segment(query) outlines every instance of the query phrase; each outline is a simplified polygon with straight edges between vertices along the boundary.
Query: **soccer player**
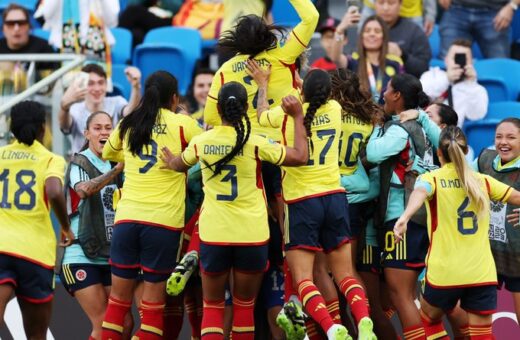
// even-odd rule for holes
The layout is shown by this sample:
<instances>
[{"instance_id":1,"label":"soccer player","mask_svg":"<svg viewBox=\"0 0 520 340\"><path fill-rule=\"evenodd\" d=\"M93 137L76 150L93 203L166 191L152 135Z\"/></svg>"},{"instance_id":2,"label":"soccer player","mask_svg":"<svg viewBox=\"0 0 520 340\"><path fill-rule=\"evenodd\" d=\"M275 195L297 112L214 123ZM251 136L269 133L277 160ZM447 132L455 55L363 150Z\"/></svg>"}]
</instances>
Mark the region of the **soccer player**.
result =
<instances>
[{"instance_id":1,"label":"soccer player","mask_svg":"<svg viewBox=\"0 0 520 340\"><path fill-rule=\"evenodd\" d=\"M12 107L10 129L16 139L14 143L0 148L0 263L0 320L3 321L6 306L13 294L17 295L23 318L26 337L30 339L45 339L51 316L52 303L54 288L54 268L56 257L56 236L49 216L51 206L61 226L61 246L69 246L75 236L70 230L63 193L63 181L65 166L65 159L48 151L42 144L45 128L45 111L42 105L33 101L24 101Z\"/></svg>"},{"instance_id":2,"label":"soccer player","mask_svg":"<svg viewBox=\"0 0 520 340\"><path fill-rule=\"evenodd\" d=\"M247 114L247 91L239 82L229 82L222 87L218 96L218 109L223 124L195 138L180 156L175 156L165 147L163 159L171 169L183 172L198 162L201 164L205 196L199 220L200 252L204 305L201 336L203 340L222 339L224 335L223 326L225 289L231 272L233 279L233 316L232 339L254 339L254 312L255 298L259 290L263 275L267 267L269 232L267 212L262 183L260 162L264 160L278 165L295 166L304 164L309 156L303 123L303 115L301 105L295 97L289 96L281 101L283 109L294 118L295 143L293 148L283 146L251 133L251 127Z\"/></svg>"},{"instance_id":3,"label":"soccer player","mask_svg":"<svg viewBox=\"0 0 520 340\"><path fill-rule=\"evenodd\" d=\"M490 231L489 235L498 275L499 286L505 285L506 289L512 293L515 304L516 317L520 321L520 238L519 221L520 209L519 205L508 204L504 205L497 201L492 200L491 207ZM495 150L487 149L483 151L475 162L479 171L513 187L520 191L520 118L506 118L497 125L495 136ZM508 216L509 222L503 217Z\"/></svg>"},{"instance_id":4,"label":"soccer player","mask_svg":"<svg viewBox=\"0 0 520 340\"><path fill-rule=\"evenodd\" d=\"M424 267L424 261L428 246L425 214L409 222L416 227L410 227L403 243L394 245L392 226L404 210L407 190L412 188L416 178L408 169L411 160L422 159L424 168L433 164L433 153L432 146L438 145L439 128L424 115L425 122L421 122L422 126L414 120L399 124L400 115L403 111L426 106L429 100L417 78L407 74L400 74L393 77L390 81L384 95L384 110L392 119L383 126L382 133L373 133L366 147L367 159L371 163L380 164L380 185L379 208L376 212L376 227L381 228L384 233L380 239L384 243L382 263L386 282L388 286L391 300L399 315L405 337L423 330L419 313L415 304L416 284L418 276ZM425 137L425 133L437 138L431 141ZM420 167L416 169L425 172Z\"/></svg>"},{"instance_id":5,"label":"soccer player","mask_svg":"<svg viewBox=\"0 0 520 340\"><path fill-rule=\"evenodd\" d=\"M407 222L421 206L426 203L430 244L426 260L426 281L424 293L421 302L421 316L427 324L441 323L443 314L452 310L460 299L460 305L468 314L470 339L494 339L492 332L492 315L496 309L497 297L497 276L489 240L490 201L520 205L520 192L486 175L482 175L472 171L464 158L467 151L467 140L460 128L449 125L441 132L438 154L442 167L419 177L403 214L395 223L394 232L397 241L403 240L408 229L420 227ZM419 337L419 330L415 337L410 335L411 340Z\"/></svg>"},{"instance_id":6,"label":"soccer player","mask_svg":"<svg viewBox=\"0 0 520 340\"><path fill-rule=\"evenodd\" d=\"M147 339L161 339L163 334L163 312L165 300L165 282L174 268L182 230L184 226L185 192L186 175L161 169L164 165L157 155L162 147L167 146L177 153L185 149L191 139L202 132L197 122L188 116L173 113L178 103L178 89L177 80L169 72L157 71L150 75L145 83L144 95L138 107L130 114L124 118L109 138L103 149L103 158L113 161L125 162L125 180L122 197L117 206L110 255L110 262L112 266L112 286L107 309L103 322L102 339L120 339L123 328L123 320L131 305L133 288L140 268L143 272L143 289L140 311L142 312L141 327L136 334L137 338L145 335Z\"/></svg>"},{"instance_id":7,"label":"soccer player","mask_svg":"<svg viewBox=\"0 0 520 340\"><path fill-rule=\"evenodd\" d=\"M111 163L101 159L103 148L112 130L112 119L110 115L102 111L96 111L87 118L85 134L86 142L80 153L73 156L67 173L65 182L67 186L66 191L70 211L71 229L77 237L73 245L65 249L60 276L61 281L68 292L76 298L92 324L91 339L101 339L101 327L107 304L109 291L111 284L111 272L108 260L115 213L112 200L113 194L122 184L120 173L124 167L122 162L113 167Z\"/></svg>"},{"instance_id":8,"label":"soccer player","mask_svg":"<svg viewBox=\"0 0 520 340\"><path fill-rule=\"evenodd\" d=\"M338 161L339 141L341 133L341 107L335 100L329 100L331 92L331 78L325 71L316 69L309 72L303 82L303 92L305 116L304 122L310 146L310 156L306 165L294 168L284 168L283 183L283 197L286 203L286 228L284 236L286 256L300 300L305 309L322 328L330 339L345 339L349 337L345 327L334 323L326 307L326 303L313 282L313 265L316 251L322 250L326 253L330 269L341 291L346 297L358 326L360 339L373 339L372 324L368 314L368 303L363 288L353 276L354 272L349 241L351 236L345 190L340 184ZM266 96L259 94L260 125L273 128L282 128L284 145L292 145L294 139L289 118L279 106L268 111Z\"/></svg>"}]
</instances>

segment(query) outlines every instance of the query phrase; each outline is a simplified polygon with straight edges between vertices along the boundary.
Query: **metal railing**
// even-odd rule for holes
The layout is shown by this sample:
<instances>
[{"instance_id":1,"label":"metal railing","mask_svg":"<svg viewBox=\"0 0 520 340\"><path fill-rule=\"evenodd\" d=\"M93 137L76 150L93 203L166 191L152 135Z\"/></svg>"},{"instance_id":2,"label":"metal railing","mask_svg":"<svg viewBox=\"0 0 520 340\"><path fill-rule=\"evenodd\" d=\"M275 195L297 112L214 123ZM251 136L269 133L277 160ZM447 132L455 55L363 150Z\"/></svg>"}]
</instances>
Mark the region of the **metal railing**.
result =
<instances>
[{"instance_id":1,"label":"metal railing","mask_svg":"<svg viewBox=\"0 0 520 340\"><path fill-rule=\"evenodd\" d=\"M31 63L28 69L28 79L32 78L35 69L34 62L64 62L61 67L56 70L49 75L34 84L30 85L27 89L20 93L13 96L0 105L0 116L6 113L11 107L33 95L37 94L39 91L55 82L68 72L77 67L83 64L86 56L74 54L0 54L0 61L27 62ZM52 113L52 122L53 140L53 151L62 154L63 152L63 136L57 132L59 131L58 117L59 107L59 101L53 90ZM8 133L3 133L0 130L0 140L8 138Z\"/></svg>"}]
</instances>

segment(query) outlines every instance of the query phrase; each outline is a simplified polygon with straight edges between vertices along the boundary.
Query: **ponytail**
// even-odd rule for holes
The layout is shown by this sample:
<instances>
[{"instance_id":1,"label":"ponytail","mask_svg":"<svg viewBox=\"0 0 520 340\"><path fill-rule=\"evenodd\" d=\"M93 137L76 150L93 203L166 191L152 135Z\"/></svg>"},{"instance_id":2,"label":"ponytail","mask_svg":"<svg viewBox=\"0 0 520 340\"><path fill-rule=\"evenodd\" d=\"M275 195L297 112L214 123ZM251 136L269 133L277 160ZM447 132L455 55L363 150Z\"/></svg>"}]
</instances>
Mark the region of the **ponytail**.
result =
<instances>
[{"instance_id":1,"label":"ponytail","mask_svg":"<svg viewBox=\"0 0 520 340\"><path fill-rule=\"evenodd\" d=\"M316 69L309 72L305 78L303 85L303 90L305 101L309 103L304 119L304 124L308 138L310 139L312 135L311 127L317 110L328 101L331 93L331 79L328 73L322 70ZM313 144L311 139L311 151L313 151Z\"/></svg>"},{"instance_id":2,"label":"ponytail","mask_svg":"<svg viewBox=\"0 0 520 340\"><path fill-rule=\"evenodd\" d=\"M477 210L477 214L479 217L489 213L489 196L482 191L479 179L475 176L473 171L468 164L465 158L465 155L468 150L467 140L460 128L456 126L447 126L442 132L440 138L440 149L445 160L453 163L457 174L461 182L463 188L471 203L473 203Z\"/></svg>"},{"instance_id":3,"label":"ponytail","mask_svg":"<svg viewBox=\"0 0 520 340\"><path fill-rule=\"evenodd\" d=\"M154 125L157 123L160 109L171 109L173 96L178 95L177 82L174 76L165 71L157 71L150 75L146 80L144 94L137 108L122 120L120 126L120 137L123 141L128 133L128 147L132 154L136 155L142 152L143 147L149 145L151 140Z\"/></svg>"}]
</instances>

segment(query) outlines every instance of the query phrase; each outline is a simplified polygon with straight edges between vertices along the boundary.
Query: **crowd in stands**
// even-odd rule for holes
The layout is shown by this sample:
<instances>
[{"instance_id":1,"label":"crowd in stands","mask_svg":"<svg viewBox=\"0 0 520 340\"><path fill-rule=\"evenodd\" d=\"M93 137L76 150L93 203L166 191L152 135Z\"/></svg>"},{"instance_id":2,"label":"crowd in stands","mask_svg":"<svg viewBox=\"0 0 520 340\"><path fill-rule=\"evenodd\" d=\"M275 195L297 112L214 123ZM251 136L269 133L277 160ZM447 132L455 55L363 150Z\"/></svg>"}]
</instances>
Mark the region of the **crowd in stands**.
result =
<instances>
[{"instance_id":1,"label":"crowd in stands","mask_svg":"<svg viewBox=\"0 0 520 340\"><path fill-rule=\"evenodd\" d=\"M396 311L404 339L446 339L447 333L440 319L446 312L455 338L492 340L489 311L496 309L496 284L512 292L520 319L520 275L509 263L520 263L520 254L499 237L475 227L482 224L517 238L519 181L504 173L520 173L520 81L520 60L515 59L520 43L520 0L371 0L339 2L332 0L79 0L39 0L30 6L18 0L2 8L1 54L85 54L86 63L59 80L59 109L26 101L13 107L10 120L0 111L0 137L10 123L12 141L2 152L31 152L51 164L48 173L18 171L16 179L22 193L48 197L62 228L62 245L66 247L60 278L70 295L75 296L92 324L91 339L128 339L134 324L128 312L134 302L141 312L138 339L177 339L186 310L194 339L253 339L255 298L260 295L269 330L255 330L267 338L288 339L348 339L350 333L367 340L400 338L389 320ZM10 99L61 66L58 62L22 62L0 61L0 93ZM68 147L66 177L56 169L65 162L44 149L45 113L57 112L58 125ZM13 247L0 239L0 318L5 311L6 293L1 287L17 283L4 269L13 257L21 268L27 246ZM468 252L467 260L453 261L471 271L467 261L481 258L488 273L464 276L450 268L443 278L441 261L450 262L451 236ZM26 332L40 335L52 311L43 308L31 315L31 304L48 303L53 291L42 287L38 294L27 293L25 317L45 316ZM87 255L83 226L87 213L103 217L92 222L106 232L106 248ZM8 208L49 210L45 202L20 203L20 194L4 185L0 203L0 217L11 223L17 219L2 211ZM195 52L165 35L183 34L183 30L198 31ZM454 231L440 231L434 254L429 245L439 222L456 225ZM144 51L172 67L164 70L154 69L153 57L143 66L138 55ZM426 264L430 270L423 281L421 307L416 308L417 283ZM35 265L49 270L51 256L41 253ZM212 225L243 225L243 229L207 230ZM35 193L32 189L40 175L47 187ZM9 171L0 167L0 184L8 182ZM437 203L454 214L439 217ZM489 210L490 202L502 215L500 222ZM267 202L267 210L254 206L253 202ZM79 280L83 272L98 281ZM473 236L472 242L457 238L460 234ZM65 189L67 203L55 193ZM339 150L334 157L326 155L328 149ZM172 249L182 256L175 264ZM484 248L483 255L474 250L475 244ZM12 169L21 167L10 157ZM49 281L43 270L38 278ZM479 292L466 287L483 286Z\"/></svg>"}]
</instances>

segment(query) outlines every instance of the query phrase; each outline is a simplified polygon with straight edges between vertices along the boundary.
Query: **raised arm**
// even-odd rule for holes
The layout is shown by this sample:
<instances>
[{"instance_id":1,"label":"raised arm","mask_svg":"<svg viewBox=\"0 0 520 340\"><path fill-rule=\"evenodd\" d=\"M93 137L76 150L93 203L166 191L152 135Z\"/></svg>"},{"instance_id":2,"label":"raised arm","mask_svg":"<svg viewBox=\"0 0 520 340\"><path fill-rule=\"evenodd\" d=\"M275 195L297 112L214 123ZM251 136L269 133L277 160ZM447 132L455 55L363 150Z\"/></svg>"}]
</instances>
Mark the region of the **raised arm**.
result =
<instances>
[{"instance_id":1,"label":"raised arm","mask_svg":"<svg viewBox=\"0 0 520 340\"><path fill-rule=\"evenodd\" d=\"M251 76L258 86L257 105L257 120L260 121L260 117L263 112L269 110L269 105L267 97L268 85L269 80L271 71L271 65L269 65L267 70L262 69L254 59L249 59L246 64L247 69L246 70L247 74Z\"/></svg>"},{"instance_id":2,"label":"raised arm","mask_svg":"<svg viewBox=\"0 0 520 340\"><path fill-rule=\"evenodd\" d=\"M141 73L139 69L132 66L130 66L125 69L125 73L127 80L131 86L131 92L129 102L125 107L122 112L123 116L125 116L132 112L138 105L141 99Z\"/></svg>"},{"instance_id":3,"label":"raised arm","mask_svg":"<svg viewBox=\"0 0 520 340\"><path fill-rule=\"evenodd\" d=\"M287 114L293 118L294 124L294 147L286 147L286 155L282 165L289 166L298 166L306 164L308 160L308 144L307 137L303 122L304 119L302 106L299 100L293 96L287 96L282 99L282 108Z\"/></svg>"}]
</instances>

